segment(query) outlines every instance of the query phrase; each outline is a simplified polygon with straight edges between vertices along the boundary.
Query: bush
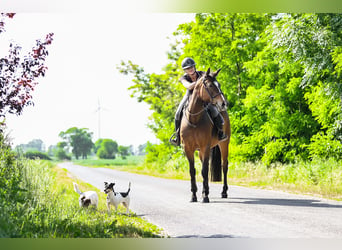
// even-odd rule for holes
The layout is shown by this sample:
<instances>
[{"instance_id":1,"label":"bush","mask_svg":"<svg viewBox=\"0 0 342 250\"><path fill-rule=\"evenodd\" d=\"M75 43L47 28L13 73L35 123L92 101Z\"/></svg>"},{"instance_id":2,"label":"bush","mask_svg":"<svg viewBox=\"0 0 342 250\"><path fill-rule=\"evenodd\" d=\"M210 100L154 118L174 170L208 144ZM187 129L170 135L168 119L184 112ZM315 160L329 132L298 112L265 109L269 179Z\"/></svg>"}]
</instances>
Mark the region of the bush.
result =
<instances>
[{"instance_id":1,"label":"bush","mask_svg":"<svg viewBox=\"0 0 342 250\"><path fill-rule=\"evenodd\" d=\"M15 223L7 218L7 214L11 214L14 218L24 210L24 204L25 200L26 190L22 189L20 184L23 177L23 165L19 162L16 161L14 151L13 153L9 145L9 144L1 131L0 132L0 206L1 210L0 217L0 237L4 237L7 236L7 232L13 229ZM1 225L6 225L6 227L1 227ZM13 202L14 199L17 202Z\"/></svg>"},{"instance_id":2,"label":"bush","mask_svg":"<svg viewBox=\"0 0 342 250\"><path fill-rule=\"evenodd\" d=\"M342 145L339 141L335 140L334 140L332 135L327 135L322 132L320 132L312 137L310 145L308 146L309 152L311 158L324 158L322 159L332 158L336 160L341 160L342 158Z\"/></svg>"},{"instance_id":3,"label":"bush","mask_svg":"<svg viewBox=\"0 0 342 250\"><path fill-rule=\"evenodd\" d=\"M101 159L115 159L115 155L118 151L118 143L110 139L100 139L102 140L98 140L95 144L96 148L95 149L97 150L96 155Z\"/></svg>"},{"instance_id":4,"label":"bush","mask_svg":"<svg viewBox=\"0 0 342 250\"><path fill-rule=\"evenodd\" d=\"M55 156L56 156L58 160L71 160L71 156L70 155L66 155L68 154L63 150L65 149L59 148L58 149L55 154Z\"/></svg>"},{"instance_id":5,"label":"bush","mask_svg":"<svg viewBox=\"0 0 342 250\"><path fill-rule=\"evenodd\" d=\"M38 151L28 151L30 152L26 152L24 155L25 158L32 159L50 160L52 159L45 153Z\"/></svg>"}]
</instances>

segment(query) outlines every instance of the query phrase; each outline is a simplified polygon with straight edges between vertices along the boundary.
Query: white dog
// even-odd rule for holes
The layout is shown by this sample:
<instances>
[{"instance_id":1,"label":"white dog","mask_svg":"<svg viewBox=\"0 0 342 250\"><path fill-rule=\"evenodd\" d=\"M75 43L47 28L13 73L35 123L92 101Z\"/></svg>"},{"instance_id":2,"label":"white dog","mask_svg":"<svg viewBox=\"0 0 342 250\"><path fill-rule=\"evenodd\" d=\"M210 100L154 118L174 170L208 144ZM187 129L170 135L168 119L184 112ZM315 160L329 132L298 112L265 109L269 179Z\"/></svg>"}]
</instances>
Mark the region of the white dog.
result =
<instances>
[{"instance_id":1,"label":"white dog","mask_svg":"<svg viewBox=\"0 0 342 250\"><path fill-rule=\"evenodd\" d=\"M78 186L77 183L73 182L74 190L80 195L79 199L79 203L80 207L87 207L90 205L94 206L96 209L98 205L98 196L96 192L94 191L90 191L82 192L80 191Z\"/></svg>"},{"instance_id":2,"label":"white dog","mask_svg":"<svg viewBox=\"0 0 342 250\"><path fill-rule=\"evenodd\" d=\"M120 203L122 203L126 208L126 214L129 214L129 210L130 198L129 194L130 190L131 183L129 183L129 187L127 192L118 192L120 193L115 192L113 186L114 188L115 183L111 183L109 184L106 182L104 182L105 186L104 192L107 194L107 204L108 212L110 212L110 205L116 206L115 207L115 211L117 211L117 208Z\"/></svg>"}]
</instances>

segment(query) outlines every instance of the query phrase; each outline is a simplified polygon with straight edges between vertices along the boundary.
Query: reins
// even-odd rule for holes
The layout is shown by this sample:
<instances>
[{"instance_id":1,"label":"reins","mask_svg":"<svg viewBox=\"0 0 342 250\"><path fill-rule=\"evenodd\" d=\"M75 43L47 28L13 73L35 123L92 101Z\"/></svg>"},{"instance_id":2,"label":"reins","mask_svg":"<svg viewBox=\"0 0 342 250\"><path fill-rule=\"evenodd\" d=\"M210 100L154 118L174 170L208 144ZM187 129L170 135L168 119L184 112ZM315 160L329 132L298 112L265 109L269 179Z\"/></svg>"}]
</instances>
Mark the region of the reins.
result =
<instances>
[{"instance_id":1,"label":"reins","mask_svg":"<svg viewBox=\"0 0 342 250\"><path fill-rule=\"evenodd\" d=\"M204 105L203 104L203 108L199 111L195 113L192 113L189 109L189 105L186 109L186 114L187 112L188 116L185 114L185 117L189 125L190 126L194 128L198 127L196 125L196 124L191 123L189 118L187 117L189 116L197 116L202 114L208 108ZM208 94L211 98L211 102L217 96L221 94L221 93L218 94L214 96L213 97L207 88L206 84L205 83L205 76L204 79L202 81L203 86L205 90L206 90ZM203 93L202 95L203 88L201 88L199 94L199 98L200 96L203 103L203 97L202 99ZM194 97L192 98L198 98L198 96Z\"/></svg>"},{"instance_id":2,"label":"reins","mask_svg":"<svg viewBox=\"0 0 342 250\"><path fill-rule=\"evenodd\" d=\"M206 109L204 106L203 109L196 113L191 113L189 109L187 107L186 111L189 116L195 116L199 115L205 111L203 110L207 110ZM187 116L186 114L185 117L188 123L191 127L195 128L197 127L196 124L191 123L188 117Z\"/></svg>"}]
</instances>

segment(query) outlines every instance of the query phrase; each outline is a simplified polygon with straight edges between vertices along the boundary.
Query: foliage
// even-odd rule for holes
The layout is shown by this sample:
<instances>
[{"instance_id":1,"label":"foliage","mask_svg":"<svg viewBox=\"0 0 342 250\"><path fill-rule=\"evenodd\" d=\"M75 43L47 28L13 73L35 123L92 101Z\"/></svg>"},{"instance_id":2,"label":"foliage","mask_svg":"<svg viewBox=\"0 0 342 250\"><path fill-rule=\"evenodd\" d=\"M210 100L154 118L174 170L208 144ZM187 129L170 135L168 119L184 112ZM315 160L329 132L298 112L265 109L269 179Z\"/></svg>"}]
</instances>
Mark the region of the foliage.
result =
<instances>
[{"instance_id":1,"label":"foliage","mask_svg":"<svg viewBox=\"0 0 342 250\"><path fill-rule=\"evenodd\" d=\"M67 150L68 143L63 141L64 142L58 142L55 149L54 150L54 154L58 160L71 160L71 155L68 155Z\"/></svg>"},{"instance_id":2,"label":"foliage","mask_svg":"<svg viewBox=\"0 0 342 250\"><path fill-rule=\"evenodd\" d=\"M52 159L45 153L38 151L29 151L24 154L24 155L25 158L32 159L50 160Z\"/></svg>"},{"instance_id":3,"label":"foliage","mask_svg":"<svg viewBox=\"0 0 342 250\"><path fill-rule=\"evenodd\" d=\"M99 159L115 159L116 155L117 152L118 154L118 144L117 142L112 140L113 139L99 139L95 142L94 146L94 150Z\"/></svg>"},{"instance_id":4,"label":"foliage","mask_svg":"<svg viewBox=\"0 0 342 250\"><path fill-rule=\"evenodd\" d=\"M0 237L17 237L44 238L108 238L131 237L137 238L142 237L159 237L160 229L135 215L127 216L114 213L108 214L106 211L105 199L105 194L99 191L99 204L98 211L79 208L78 199L78 195L73 191L72 181L63 170L56 168L50 163L42 161L25 161L20 165L20 169L16 164L12 165L11 171L7 173L6 180L2 174L0 180L1 185L5 180L7 186L0 189L0 203L1 207L0 222ZM94 187L79 183L81 190L85 190L94 189ZM119 211L122 212L121 207Z\"/></svg>"},{"instance_id":5,"label":"foliage","mask_svg":"<svg viewBox=\"0 0 342 250\"><path fill-rule=\"evenodd\" d=\"M123 159L127 159L125 158L130 155L130 146L124 146L120 145L118 148L118 152Z\"/></svg>"},{"instance_id":6,"label":"foliage","mask_svg":"<svg viewBox=\"0 0 342 250\"><path fill-rule=\"evenodd\" d=\"M7 113L21 115L24 107L29 105L33 105L31 92L32 92L38 83L37 78L45 76L47 68L45 65L45 61L48 54L47 46L51 44L53 39L53 33L51 33L46 35L45 39L36 41L36 44L28 54L24 56L20 56L21 46L11 43L9 46L9 54L3 58L0 58L0 117L5 117ZM1 13L0 16L0 33L4 32L5 19L9 18L13 18L14 14L10 13L5 14Z\"/></svg>"},{"instance_id":7,"label":"foliage","mask_svg":"<svg viewBox=\"0 0 342 250\"><path fill-rule=\"evenodd\" d=\"M150 123L149 126L159 139L163 142L167 142L169 138L169 132L171 128L170 124L172 124L175 111L176 111L176 106L181 99L183 90L178 82L179 72L178 66L174 62L167 65L164 69L165 73L160 75L156 74L146 74L142 68L129 61L127 63L123 62L118 67L119 71L124 74L133 74L134 76L133 82L136 83L128 89L132 90L132 97L136 97L139 103L143 101L149 104L152 110L154 111L152 115L153 123Z\"/></svg>"},{"instance_id":8,"label":"foliage","mask_svg":"<svg viewBox=\"0 0 342 250\"><path fill-rule=\"evenodd\" d=\"M320 132L312 137L310 145L308 145L311 159L312 158L328 159L331 158L337 160L342 160L342 144L338 141L333 139L333 136L328 134L329 135L322 133L324 132Z\"/></svg>"},{"instance_id":9,"label":"foliage","mask_svg":"<svg viewBox=\"0 0 342 250\"><path fill-rule=\"evenodd\" d=\"M28 152L29 151L37 151L42 152L44 151L43 146L44 145L42 140L40 139L35 139L33 140L32 140L26 144L21 144L16 146L16 151Z\"/></svg>"},{"instance_id":10,"label":"foliage","mask_svg":"<svg viewBox=\"0 0 342 250\"><path fill-rule=\"evenodd\" d=\"M23 204L25 201L26 190L25 190L19 185L23 178L22 172L23 166L21 163L16 161L14 152L12 152L9 144L3 133L0 133L0 205L1 209L0 218L0 225L5 225L8 224L8 218L6 218L6 214L13 214L14 217L20 213L23 208ZM4 237L6 235L5 228L2 226L0 228L0 237ZM11 202L12 200L16 200L16 205Z\"/></svg>"},{"instance_id":11,"label":"foliage","mask_svg":"<svg viewBox=\"0 0 342 250\"><path fill-rule=\"evenodd\" d=\"M58 148L55 153L55 157L56 156L58 160L71 160L72 156L71 158L71 155L68 155L62 148Z\"/></svg>"},{"instance_id":12,"label":"foliage","mask_svg":"<svg viewBox=\"0 0 342 250\"><path fill-rule=\"evenodd\" d=\"M93 146L92 138L92 133L87 131L89 130L85 128L81 128L73 127L65 131L60 132L59 136L63 139L65 143L66 143L72 147L72 152L75 156L77 160L81 155L84 160L85 160L90 153Z\"/></svg>"},{"instance_id":13,"label":"foliage","mask_svg":"<svg viewBox=\"0 0 342 250\"><path fill-rule=\"evenodd\" d=\"M222 89L229 102L229 112L232 129L230 161L261 161L268 166L275 162L290 163L300 160L309 160L315 157L331 157L339 160L341 154L342 130L342 14L309 13L277 14L231 13L233 14L197 14L194 21L180 25L175 34L175 44L171 46L168 56L170 61L161 74L145 73L143 68L129 61L118 67L120 72L133 76L132 95L140 102L146 102L153 111L150 127L160 141L160 145L148 145L146 162L157 161L163 167L178 150L169 144L168 139L174 131L173 122L175 112L184 90L178 79L183 74L179 65L183 58L188 56L195 59L198 70L204 70L209 67L222 70L218 78ZM328 147L328 152L323 148Z\"/></svg>"}]
</instances>

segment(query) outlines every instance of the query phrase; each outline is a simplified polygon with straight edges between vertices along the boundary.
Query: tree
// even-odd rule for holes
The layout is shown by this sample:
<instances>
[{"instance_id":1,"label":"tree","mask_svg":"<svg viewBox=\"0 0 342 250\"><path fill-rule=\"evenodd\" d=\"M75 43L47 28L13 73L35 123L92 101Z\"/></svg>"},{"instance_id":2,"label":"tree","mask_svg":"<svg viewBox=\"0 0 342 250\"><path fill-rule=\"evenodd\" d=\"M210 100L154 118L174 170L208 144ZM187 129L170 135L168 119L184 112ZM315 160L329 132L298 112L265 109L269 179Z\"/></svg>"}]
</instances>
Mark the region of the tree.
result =
<instances>
[{"instance_id":1,"label":"tree","mask_svg":"<svg viewBox=\"0 0 342 250\"><path fill-rule=\"evenodd\" d=\"M157 161L163 165L173 157L177 157L178 148L171 148L167 140L174 130L173 123L174 114L181 97L185 90L177 81L183 73L179 65L183 58L189 56L195 59L197 69L204 70L208 68L222 68L218 80L229 103L228 112L231 118L232 134L230 149L230 159L238 161L262 161L267 165L276 162L292 162L299 158L305 160L315 157L333 157L340 160L342 145L342 14L272 14L234 13L232 14L197 14L193 22L182 24L174 34L177 40L168 53L170 61L161 74L146 73L143 68L130 62L124 63L119 68L121 73L133 75L132 96L148 104L153 112L150 127L161 142L159 145L148 144L146 148L148 161Z\"/></svg>"},{"instance_id":2,"label":"tree","mask_svg":"<svg viewBox=\"0 0 342 250\"><path fill-rule=\"evenodd\" d=\"M36 139L32 140L26 144L21 144L16 147L16 149L19 149L23 151L23 152L34 151L44 152L44 144L42 140L40 139Z\"/></svg>"},{"instance_id":3,"label":"tree","mask_svg":"<svg viewBox=\"0 0 342 250\"><path fill-rule=\"evenodd\" d=\"M147 143L143 144L142 144L138 146L138 150L137 155L145 155L146 153L146 151Z\"/></svg>"},{"instance_id":4,"label":"tree","mask_svg":"<svg viewBox=\"0 0 342 250\"><path fill-rule=\"evenodd\" d=\"M73 127L68 129L68 130L64 132L60 132L59 136L67 143L72 147L72 152L78 160L80 156L85 160L90 153L93 146L92 137L92 133L87 131L89 130L85 128L81 128Z\"/></svg>"},{"instance_id":5,"label":"tree","mask_svg":"<svg viewBox=\"0 0 342 250\"><path fill-rule=\"evenodd\" d=\"M96 155L101 159L115 159L115 156L118 151L118 146L117 142L112 140L113 139L99 139L95 144Z\"/></svg>"},{"instance_id":6,"label":"tree","mask_svg":"<svg viewBox=\"0 0 342 250\"><path fill-rule=\"evenodd\" d=\"M120 145L118 148L118 151L119 153L123 159L127 159L125 158L130 155L129 150L130 152L130 146L124 146Z\"/></svg>"},{"instance_id":7,"label":"tree","mask_svg":"<svg viewBox=\"0 0 342 250\"><path fill-rule=\"evenodd\" d=\"M9 46L9 54L3 58L0 58L0 117L5 117L7 113L21 115L24 107L33 104L32 99L32 92L38 83L38 78L45 76L47 68L45 65L45 61L48 54L47 46L51 44L53 39L53 33L51 33L46 35L45 40L36 40L36 46L32 48L31 52L24 56L20 55L21 46L11 43ZM5 32L5 19L13 18L15 14L13 13L6 13L8 14L1 13L0 18L0 33Z\"/></svg>"},{"instance_id":8,"label":"tree","mask_svg":"<svg viewBox=\"0 0 342 250\"><path fill-rule=\"evenodd\" d=\"M56 146L56 149L54 151L54 155L58 158L56 159L63 160L71 160L71 156L66 152L68 152L67 147L68 147L68 143L64 141L62 142L58 142ZM52 148L51 150L53 150Z\"/></svg>"}]
</instances>

